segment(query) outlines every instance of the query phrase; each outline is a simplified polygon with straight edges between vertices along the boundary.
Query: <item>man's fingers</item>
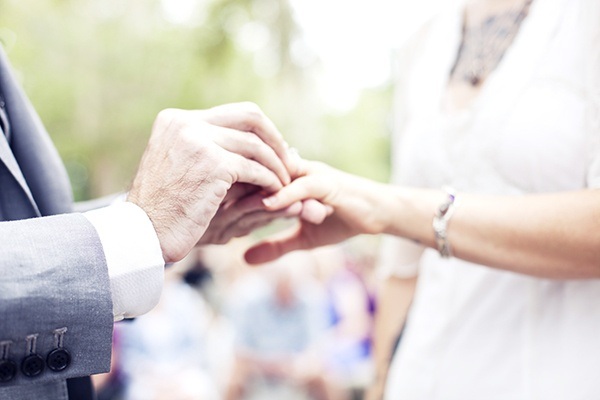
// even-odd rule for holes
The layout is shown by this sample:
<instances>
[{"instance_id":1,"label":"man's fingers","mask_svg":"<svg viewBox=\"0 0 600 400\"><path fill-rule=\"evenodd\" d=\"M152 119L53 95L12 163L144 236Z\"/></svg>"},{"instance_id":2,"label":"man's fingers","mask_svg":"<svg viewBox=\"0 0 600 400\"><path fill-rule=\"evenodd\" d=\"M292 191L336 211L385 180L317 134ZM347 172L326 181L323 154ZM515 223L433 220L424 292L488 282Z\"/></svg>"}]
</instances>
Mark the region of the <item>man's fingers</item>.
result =
<instances>
[{"instance_id":1,"label":"man's fingers","mask_svg":"<svg viewBox=\"0 0 600 400\"><path fill-rule=\"evenodd\" d=\"M269 239L255 245L247 250L244 255L245 260L250 264L260 264L272 261L291 251L303 249L303 244L300 227L294 227L293 229L286 231L276 238Z\"/></svg>"},{"instance_id":2,"label":"man's fingers","mask_svg":"<svg viewBox=\"0 0 600 400\"><path fill-rule=\"evenodd\" d=\"M237 182L250 184L262 187L266 191L272 193L276 192L282 188L282 184L278 177L275 173L258 162L244 157L235 153L229 153L231 156L227 163L230 165L225 166L233 175L233 183Z\"/></svg>"},{"instance_id":3,"label":"man's fingers","mask_svg":"<svg viewBox=\"0 0 600 400\"><path fill-rule=\"evenodd\" d=\"M203 113L203 118L209 123L242 131L251 132L255 134L263 141L272 148L291 173L295 166L287 151L288 146L283 137L275 125L263 112L255 103L248 102L227 104L211 108Z\"/></svg>"},{"instance_id":4,"label":"man's fingers","mask_svg":"<svg viewBox=\"0 0 600 400\"><path fill-rule=\"evenodd\" d=\"M231 238L236 237L244 236L257 229L268 224L276 219L298 217L302 210L302 204L299 202L283 210L274 212L265 211L262 202L262 196L258 195L252 195L231 203L229 206L225 205L221 207L211 222L207 233L199 240L198 244L223 244L228 242Z\"/></svg>"},{"instance_id":5,"label":"man's fingers","mask_svg":"<svg viewBox=\"0 0 600 400\"><path fill-rule=\"evenodd\" d=\"M298 202L287 208L276 212L260 211L256 211L251 213L247 213L235 220L232 219L230 224L223 232L222 237L225 242L229 241L231 238L236 237L244 236L257 229L267 225L276 219L297 217L300 213L302 209L302 205Z\"/></svg>"},{"instance_id":6,"label":"man's fingers","mask_svg":"<svg viewBox=\"0 0 600 400\"><path fill-rule=\"evenodd\" d=\"M261 191L261 188L253 185L242 183L236 183L230 188L225 197L222 204L226 205L226 208L240 199L248 197L253 194Z\"/></svg>"},{"instance_id":7,"label":"man's fingers","mask_svg":"<svg viewBox=\"0 0 600 400\"><path fill-rule=\"evenodd\" d=\"M228 151L241 155L247 158L255 160L274 172L279 178L284 186L290 182L290 176L285 165L273 149L254 133L244 132L227 128L222 128L214 138L215 142Z\"/></svg>"},{"instance_id":8,"label":"man's fingers","mask_svg":"<svg viewBox=\"0 0 600 400\"><path fill-rule=\"evenodd\" d=\"M297 202L286 208L275 212L269 211L265 211L262 202L262 197L259 195L253 195L241 200L223 212L228 213L227 219L228 221L228 229L244 229L250 226L257 226L256 223L263 225L263 221L267 223L279 218L286 218L297 217L301 214L303 207L301 202Z\"/></svg>"},{"instance_id":9,"label":"man's fingers","mask_svg":"<svg viewBox=\"0 0 600 400\"><path fill-rule=\"evenodd\" d=\"M255 194L250 194L244 197L241 197L225 205L219 212L222 213L227 213L227 219L235 222L246 214L249 214L258 211L264 211L264 206L262 202L264 195L257 193L253 193Z\"/></svg>"}]
</instances>

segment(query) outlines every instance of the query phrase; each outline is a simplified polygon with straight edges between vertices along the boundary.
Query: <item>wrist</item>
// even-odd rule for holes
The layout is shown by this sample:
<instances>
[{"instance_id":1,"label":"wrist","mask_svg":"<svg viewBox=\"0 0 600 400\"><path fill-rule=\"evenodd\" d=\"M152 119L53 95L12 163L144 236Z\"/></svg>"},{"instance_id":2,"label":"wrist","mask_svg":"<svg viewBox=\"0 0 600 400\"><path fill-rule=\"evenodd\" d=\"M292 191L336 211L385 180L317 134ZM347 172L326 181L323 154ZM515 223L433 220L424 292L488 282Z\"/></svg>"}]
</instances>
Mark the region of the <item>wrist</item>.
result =
<instances>
[{"instance_id":1,"label":"wrist","mask_svg":"<svg viewBox=\"0 0 600 400\"><path fill-rule=\"evenodd\" d=\"M388 221L384 233L405 238L433 248L437 248L434 232L432 228L432 218L441 203L447 199L447 194L441 190L421 189L412 188L401 186L393 186L393 193L387 201L391 204L388 208L389 212L387 220Z\"/></svg>"},{"instance_id":2,"label":"wrist","mask_svg":"<svg viewBox=\"0 0 600 400\"><path fill-rule=\"evenodd\" d=\"M363 178L349 182L354 189L349 191L350 195L344 196L351 199L354 203L353 207L361 218L361 233L376 235L393 231L394 222L390 216L397 212L398 205L394 199L393 187L389 185L376 182Z\"/></svg>"},{"instance_id":3,"label":"wrist","mask_svg":"<svg viewBox=\"0 0 600 400\"><path fill-rule=\"evenodd\" d=\"M443 259L451 257L452 252L448 238L448 224L458 204L455 191L451 188L446 188L447 199L440 204L434 215L432 225L434 232L435 239L438 251Z\"/></svg>"}]
</instances>

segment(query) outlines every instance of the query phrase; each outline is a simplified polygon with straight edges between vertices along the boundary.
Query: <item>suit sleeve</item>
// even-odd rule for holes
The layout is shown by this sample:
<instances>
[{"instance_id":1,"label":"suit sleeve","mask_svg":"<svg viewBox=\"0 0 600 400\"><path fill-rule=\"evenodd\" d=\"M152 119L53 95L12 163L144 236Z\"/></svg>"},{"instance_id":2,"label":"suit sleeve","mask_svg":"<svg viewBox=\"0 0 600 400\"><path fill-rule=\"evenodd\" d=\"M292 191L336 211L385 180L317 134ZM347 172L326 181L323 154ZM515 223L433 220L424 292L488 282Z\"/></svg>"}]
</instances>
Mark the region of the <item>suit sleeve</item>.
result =
<instances>
[{"instance_id":1,"label":"suit sleeve","mask_svg":"<svg viewBox=\"0 0 600 400\"><path fill-rule=\"evenodd\" d=\"M80 213L63 215L0 223L0 388L30 383L37 384L109 371L113 321L111 294L106 262L100 239L92 224Z\"/></svg>"}]
</instances>

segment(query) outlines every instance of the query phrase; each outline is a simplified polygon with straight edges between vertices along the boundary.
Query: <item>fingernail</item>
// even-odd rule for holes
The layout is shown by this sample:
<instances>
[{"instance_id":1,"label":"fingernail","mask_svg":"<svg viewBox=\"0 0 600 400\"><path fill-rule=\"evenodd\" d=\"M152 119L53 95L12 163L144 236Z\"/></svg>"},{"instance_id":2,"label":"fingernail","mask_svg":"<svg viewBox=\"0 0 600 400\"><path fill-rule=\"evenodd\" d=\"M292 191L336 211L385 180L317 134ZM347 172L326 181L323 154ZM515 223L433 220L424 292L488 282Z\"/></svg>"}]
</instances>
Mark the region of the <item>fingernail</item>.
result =
<instances>
[{"instance_id":1,"label":"fingernail","mask_svg":"<svg viewBox=\"0 0 600 400\"><path fill-rule=\"evenodd\" d=\"M265 206L270 208L271 207L276 203L276 199L275 196L271 196L271 197L264 198L263 197L262 202Z\"/></svg>"}]
</instances>

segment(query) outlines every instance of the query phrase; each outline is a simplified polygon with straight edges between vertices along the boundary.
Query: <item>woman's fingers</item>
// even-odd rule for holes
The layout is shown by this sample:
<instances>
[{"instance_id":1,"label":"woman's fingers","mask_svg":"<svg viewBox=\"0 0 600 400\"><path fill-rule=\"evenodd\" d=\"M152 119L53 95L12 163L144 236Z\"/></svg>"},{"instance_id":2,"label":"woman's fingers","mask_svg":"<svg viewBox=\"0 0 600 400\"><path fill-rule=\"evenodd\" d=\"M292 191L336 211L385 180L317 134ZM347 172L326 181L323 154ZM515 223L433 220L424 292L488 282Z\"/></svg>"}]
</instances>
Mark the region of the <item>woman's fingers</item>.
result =
<instances>
[{"instance_id":1,"label":"woman's fingers","mask_svg":"<svg viewBox=\"0 0 600 400\"><path fill-rule=\"evenodd\" d=\"M331 206L323 204L317 200L313 199L307 199L302 202L302 210L300 214L300 218L310 223L315 224L321 224L325 219L328 216L333 212L333 208Z\"/></svg>"},{"instance_id":2,"label":"woman's fingers","mask_svg":"<svg viewBox=\"0 0 600 400\"><path fill-rule=\"evenodd\" d=\"M274 211L288 206L297 201L314 200L325 206L324 209L314 203L309 202L307 206L306 215L308 221L318 223L332 213L336 196L341 189L342 176L336 173L336 170L323 163L305 160L299 161L299 177L295 179L288 185L283 188L278 192L264 199L263 202L268 210Z\"/></svg>"},{"instance_id":3,"label":"woman's fingers","mask_svg":"<svg viewBox=\"0 0 600 400\"><path fill-rule=\"evenodd\" d=\"M274 194L264 199L263 203L268 210L275 211L287 207L296 202L311 199L321 200L327 195L328 190L317 177L304 176L297 179Z\"/></svg>"}]
</instances>

